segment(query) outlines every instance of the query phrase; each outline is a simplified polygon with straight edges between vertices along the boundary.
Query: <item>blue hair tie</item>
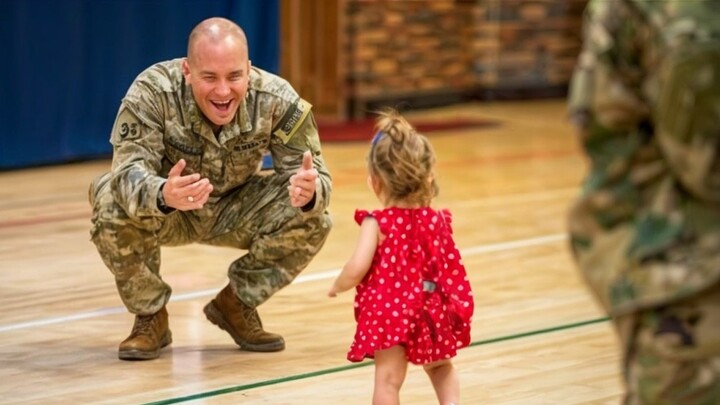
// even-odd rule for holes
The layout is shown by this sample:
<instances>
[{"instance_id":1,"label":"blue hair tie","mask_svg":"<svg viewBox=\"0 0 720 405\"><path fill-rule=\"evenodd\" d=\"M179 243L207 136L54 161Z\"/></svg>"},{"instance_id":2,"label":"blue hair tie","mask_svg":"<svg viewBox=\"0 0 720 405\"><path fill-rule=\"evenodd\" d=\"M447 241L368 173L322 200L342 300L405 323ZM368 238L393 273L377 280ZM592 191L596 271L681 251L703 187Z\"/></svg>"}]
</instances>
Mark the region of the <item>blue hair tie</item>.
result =
<instances>
[{"instance_id":1,"label":"blue hair tie","mask_svg":"<svg viewBox=\"0 0 720 405\"><path fill-rule=\"evenodd\" d=\"M374 147L380 139L384 134L384 132L380 131L378 131L375 135L372 141L372 146Z\"/></svg>"}]
</instances>

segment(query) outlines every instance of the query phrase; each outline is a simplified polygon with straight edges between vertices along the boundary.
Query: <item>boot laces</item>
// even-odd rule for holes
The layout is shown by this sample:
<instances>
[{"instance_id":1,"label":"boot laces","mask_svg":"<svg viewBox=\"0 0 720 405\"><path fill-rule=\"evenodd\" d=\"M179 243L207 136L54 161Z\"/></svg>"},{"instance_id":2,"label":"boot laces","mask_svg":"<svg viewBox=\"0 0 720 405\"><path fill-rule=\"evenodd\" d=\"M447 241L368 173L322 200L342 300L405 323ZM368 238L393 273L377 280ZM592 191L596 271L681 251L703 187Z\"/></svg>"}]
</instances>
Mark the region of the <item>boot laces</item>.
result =
<instances>
[{"instance_id":1,"label":"boot laces","mask_svg":"<svg viewBox=\"0 0 720 405\"><path fill-rule=\"evenodd\" d=\"M258 314L257 310L246 307L243 313L243 317L245 322L249 327L249 329L258 329L262 330L262 324Z\"/></svg>"},{"instance_id":2,"label":"boot laces","mask_svg":"<svg viewBox=\"0 0 720 405\"><path fill-rule=\"evenodd\" d=\"M135 321L133 329L134 334L151 335L153 328L155 316L153 315L137 315Z\"/></svg>"}]
</instances>

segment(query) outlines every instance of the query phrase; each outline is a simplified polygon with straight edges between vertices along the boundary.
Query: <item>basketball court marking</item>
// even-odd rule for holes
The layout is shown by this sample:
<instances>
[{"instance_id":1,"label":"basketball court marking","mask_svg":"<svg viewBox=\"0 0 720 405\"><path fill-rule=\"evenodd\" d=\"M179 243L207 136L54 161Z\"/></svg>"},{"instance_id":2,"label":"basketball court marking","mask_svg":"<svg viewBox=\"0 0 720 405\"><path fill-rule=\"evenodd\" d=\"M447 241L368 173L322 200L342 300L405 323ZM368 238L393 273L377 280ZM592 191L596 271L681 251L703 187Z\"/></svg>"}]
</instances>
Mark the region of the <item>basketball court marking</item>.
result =
<instances>
[{"instance_id":1,"label":"basketball court marking","mask_svg":"<svg viewBox=\"0 0 720 405\"><path fill-rule=\"evenodd\" d=\"M337 373L372 365L374 361L364 361L362 362L305 373L298 374L276 379L271 379L248 384L241 385L203 392L182 397L178 397L147 403L142 405L167 405L202 399L227 394L299 380ZM472 347L519 339L527 337L578 328L608 321L608 316L592 319L545 328L525 332L472 342L467 348Z\"/></svg>"},{"instance_id":2,"label":"basketball court marking","mask_svg":"<svg viewBox=\"0 0 720 405\"><path fill-rule=\"evenodd\" d=\"M0 325L0 333L70 322L128 312L125 307L113 307L58 317L53 317L32 321ZM551 243L567 239L567 234L562 233L537 237L477 246L460 250L463 257L467 257L482 254L523 248ZM298 276L292 283L297 284L334 278L339 274L340 268L316 273ZM170 302L176 302L187 301L192 299L209 297L217 293L217 289L207 289L171 296Z\"/></svg>"}]
</instances>

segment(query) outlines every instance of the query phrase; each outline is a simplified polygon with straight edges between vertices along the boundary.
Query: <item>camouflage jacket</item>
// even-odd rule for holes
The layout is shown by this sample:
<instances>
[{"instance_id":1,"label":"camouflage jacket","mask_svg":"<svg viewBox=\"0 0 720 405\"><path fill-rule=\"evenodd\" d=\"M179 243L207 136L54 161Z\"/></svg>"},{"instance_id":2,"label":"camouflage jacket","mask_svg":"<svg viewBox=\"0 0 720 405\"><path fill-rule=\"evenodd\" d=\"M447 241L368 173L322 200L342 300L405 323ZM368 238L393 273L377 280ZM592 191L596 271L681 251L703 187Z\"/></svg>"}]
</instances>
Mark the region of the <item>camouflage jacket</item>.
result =
<instances>
[{"instance_id":1,"label":"camouflage jacket","mask_svg":"<svg viewBox=\"0 0 720 405\"><path fill-rule=\"evenodd\" d=\"M662 304L691 295L717 282L720 277L720 157L720 93L717 63L695 58L710 75L703 75L701 69L673 84L676 88L671 92L668 66L672 49L682 49L697 41L705 41L717 51L720 4L711 0L679 0L657 1L629 0L591 0L586 10L584 46L570 88L569 106L571 117L580 129L580 141L588 157L589 168L580 196L570 211L569 228L573 253L586 280L606 310L613 315Z\"/></svg>"},{"instance_id":2,"label":"camouflage jacket","mask_svg":"<svg viewBox=\"0 0 720 405\"><path fill-rule=\"evenodd\" d=\"M187 166L183 174L198 173L209 179L214 188L209 200L211 204L230 191L241 186L251 176L259 171L264 153L268 151L272 154L274 170L279 173L296 171L301 165L303 151L312 151L314 167L320 172L315 204L311 212L322 211L327 207L331 190L331 178L323 160L317 128L308 103L302 99L284 79L253 67L250 72L248 91L232 122L224 126L217 137L195 103L191 89L185 82L182 72L182 58L154 64L140 74L130 87L122 102L112 131L111 142L113 146L112 187L116 199L131 217L156 216L165 215L157 208L157 195L171 167L181 159L185 159Z\"/></svg>"}]
</instances>

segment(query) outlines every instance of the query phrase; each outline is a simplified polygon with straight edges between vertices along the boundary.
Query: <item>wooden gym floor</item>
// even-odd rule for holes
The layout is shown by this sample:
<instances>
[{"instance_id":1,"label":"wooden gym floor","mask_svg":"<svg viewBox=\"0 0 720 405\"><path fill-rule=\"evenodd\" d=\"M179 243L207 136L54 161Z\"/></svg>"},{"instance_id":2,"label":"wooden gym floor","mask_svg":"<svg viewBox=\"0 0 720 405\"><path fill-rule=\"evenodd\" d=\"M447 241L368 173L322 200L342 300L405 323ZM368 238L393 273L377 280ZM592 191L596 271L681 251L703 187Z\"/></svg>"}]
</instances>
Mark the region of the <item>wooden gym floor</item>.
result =
<instances>
[{"instance_id":1,"label":"wooden gym floor","mask_svg":"<svg viewBox=\"0 0 720 405\"><path fill-rule=\"evenodd\" d=\"M0 188L5 196L0 202L0 404L140 404L151 403L313 405L370 404L373 371L372 362L348 363L344 356L353 335L352 291L332 300L325 295L329 285L353 249L358 228L352 220L355 208L375 208L378 204L366 185L365 155L368 143L325 143L323 149L335 182L330 210L335 226L323 250L295 282L259 308L265 327L286 337L287 350L268 354L239 351L227 334L206 321L201 308L226 282L226 266L242 252L199 245L163 249L162 275L175 289L168 307L174 342L156 361L128 362L117 360L117 344L129 334L133 320L118 298L112 278L88 238L90 210L86 198L89 180L109 167L108 160L0 173ZM429 135L439 157L438 176L441 193L435 205L453 210L455 234L474 289L476 304L471 347L461 350L455 362L461 377L462 404L587 404L618 403L621 396L617 345L611 327L579 279L567 247L565 217L585 170L585 163L566 118L563 100L514 103L475 103L408 114L426 120L485 118L502 124L491 128L437 132ZM403 403L417 405L437 403L422 368L411 366L402 393Z\"/></svg>"}]
</instances>

